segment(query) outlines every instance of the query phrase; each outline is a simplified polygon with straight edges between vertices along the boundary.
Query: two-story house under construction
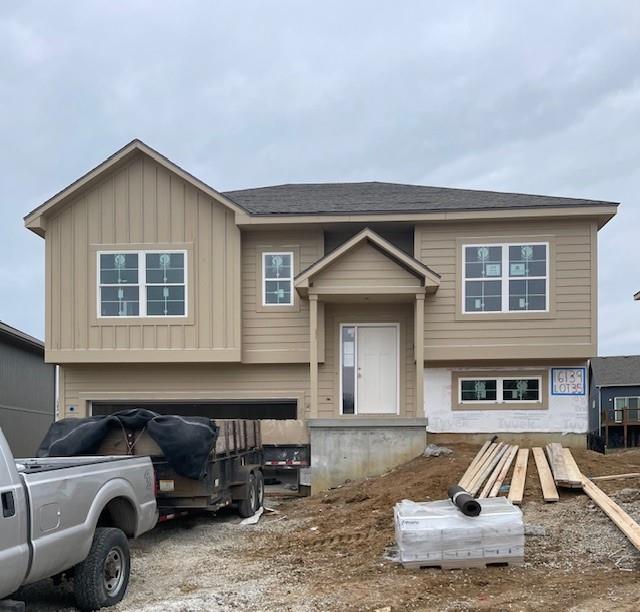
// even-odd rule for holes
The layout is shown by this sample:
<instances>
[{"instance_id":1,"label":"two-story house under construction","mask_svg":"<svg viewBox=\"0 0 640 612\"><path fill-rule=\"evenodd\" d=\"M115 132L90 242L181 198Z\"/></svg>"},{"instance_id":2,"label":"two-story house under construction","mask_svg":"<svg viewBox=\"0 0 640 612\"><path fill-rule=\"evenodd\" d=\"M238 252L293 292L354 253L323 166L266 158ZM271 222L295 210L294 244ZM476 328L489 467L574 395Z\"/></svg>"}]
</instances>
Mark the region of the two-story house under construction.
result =
<instances>
[{"instance_id":1,"label":"two-story house under construction","mask_svg":"<svg viewBox=\"0 0 640 612\"><path fill-rule=\"evenodd\" d=\"M597 354L597 231L615 215L617 204L600 201L371 182L364 183L284 185L219 193L137 139L27 215L25 226L46 239L46 361L60 365L60 415L79 416L142 405L222 417L239 416L277 420L285 438L287 422L310 438L314 489L320 489L348 478L379 472L422 452L427 434L436 441L494 433L539 439L563 435L565 443L583 444L588 427L587 360Z\"/></svg>"}]
</instances>

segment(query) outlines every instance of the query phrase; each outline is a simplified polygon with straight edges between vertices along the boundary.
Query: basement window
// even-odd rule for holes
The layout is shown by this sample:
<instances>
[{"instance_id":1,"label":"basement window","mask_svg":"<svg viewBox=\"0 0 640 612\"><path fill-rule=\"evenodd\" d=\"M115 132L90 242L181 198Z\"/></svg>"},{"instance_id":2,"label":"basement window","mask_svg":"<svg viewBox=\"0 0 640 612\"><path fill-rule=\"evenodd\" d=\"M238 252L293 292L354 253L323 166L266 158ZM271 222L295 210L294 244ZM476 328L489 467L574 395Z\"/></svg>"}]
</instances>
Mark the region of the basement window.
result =
<instances>
[{"instance_id":1,"label":"basement window","mask_svg":"<svg viewBox=\"0 0 640 612\"><path fill-rule=\"evenodd\" d=\"M289 306L293 305L293 271L294 267L293 252L264 252L262 256L263 288L263 306Z\"/></svg>"},{"instance_id":2,"label":"basement window","mask_svg":"<svg viewBox=\"0 0 640 612\"><path fill-rule=\"evenodd\" d=\"M517 244L499 244L467 245L463 246L463 290L462 305L463 313L514 312L548 312L549 268L548 243L519 243Z\"/></svg>"},{"instance_id":3,"label":"basement window","mask_svg":"<svg viewBox=\"0 0 640 612\"><path fill-rule=\"evenodd\" d=\"M98 252L98 317L185 317L187 312L186 251L150 251L128 252Z\"/></svg>"},{"instance_id":4,"label":"basement window","mask_svg":"<svg viewBox=\"0 0 640 612\"><path fill-rule=\"evenodd\" d=\"M542 382L542 377L511 378L503 377L482 377L466 378L460 377L458 380L459 404L524 404L541 402Z\"/></svg>"}]
</instances>

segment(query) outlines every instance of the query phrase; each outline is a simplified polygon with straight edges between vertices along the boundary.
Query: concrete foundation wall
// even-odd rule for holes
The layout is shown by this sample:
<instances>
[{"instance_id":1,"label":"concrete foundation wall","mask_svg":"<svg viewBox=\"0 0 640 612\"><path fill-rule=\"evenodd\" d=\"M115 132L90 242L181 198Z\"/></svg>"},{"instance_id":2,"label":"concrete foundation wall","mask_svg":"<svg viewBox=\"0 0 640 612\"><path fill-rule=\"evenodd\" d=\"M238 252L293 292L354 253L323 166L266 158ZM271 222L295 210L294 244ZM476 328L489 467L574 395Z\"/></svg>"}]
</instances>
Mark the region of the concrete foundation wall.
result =
<instances>
[{"instance_id":1,"label":"concrete foundation wall","mask_svg":"<svg viewBox=\"0 0 640 612\"><path fill-rule=\"evenodd\" d=\"M556 442L561 443L564 447L579 448L583 449L586 448L586 434L536 433L496 433L498 436L498 442L506 442L512 444L516 444L524 448L530 448L536 446L542 447L549 443ZM490 439L494 434L490 433L463 434L447 433L442 433L438 434L428 433L427 438L428 443L446 446L448 444L462 443L482 445L486 441Z\"/></svg>"},{"instance_id":2,"label":"concrete foundation wall","mask_svg":"<svg viewBox=\"0 0 640 612\"><path fill-rule=\"evenodd\" d=\"M312 494L341 484L349 480L355 480L382 474L397 466L418 456L423 452L426 441L426 419L406 418L313 419L309 421L311 448L311 464Z\"/></svg>"}]
</instances>

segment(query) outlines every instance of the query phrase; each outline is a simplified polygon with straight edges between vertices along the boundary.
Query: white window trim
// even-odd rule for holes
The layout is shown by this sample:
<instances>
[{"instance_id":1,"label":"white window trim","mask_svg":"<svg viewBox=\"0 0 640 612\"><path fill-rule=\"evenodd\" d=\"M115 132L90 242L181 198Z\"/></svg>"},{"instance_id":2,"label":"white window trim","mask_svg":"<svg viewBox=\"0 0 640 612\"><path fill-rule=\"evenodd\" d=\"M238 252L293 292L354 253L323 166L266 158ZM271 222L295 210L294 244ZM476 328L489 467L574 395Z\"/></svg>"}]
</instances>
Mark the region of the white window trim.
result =
<instances>
[{"instance_id":1,"label":"white window trim","mask_svg":"<svg viewBox=\"0 0 640 612\"><path fill-rule=\"evenodd\" d=\"M294 251L266 251L262 253L262 307L273 307L294 306ZM266 266L265 264L267 256L273 256L275 255L285 255L290 256L290 276L288 279L284 278L266 278ZM271 303L267 303L266 298L266 285L267 281L276 281L283 282L288 280L289 284L289 302Z\"/></svg>"},{"instance_id":2,"label":"white window trim","mask_svg":"<svg viewBox=\"0 0 640 612\"><path fill-rule=\"evenodd\" d=\"M368 416L377 416L400 415L400 362L401 358L400 351L400 323L394 322L384 322L364 323L340 323L339 328L339 401L340 415L349 416L355 416L359 414L357 397L358 393L358 386L357 382L358 374L358 327L396 327L397 355L396 374L397 378L396 391L396 409L395 413L391 412L378 414L372 413L362 413ZM343 353L342 340L344 327L354 327L355 331L354 340L354 371L355 375L354 394L354 413L345 414L343 410Z\"/></svg>"},{"instance_id":3,"label":"white window trim","mask_svg":"<svg viewBox=\"0 0 640 612\"><path fill-rule=\"evenodd\" d=\"M499 377L493 376L478 376L462 377L458 378L458 403L462 405L479 405L486 404L491 405L508 404L527 405L543 404L543 381L541 376L529 376L524 374L519 376L512 375ZM538 400L530 400L504 399L503 394L503 382L506 380L520 380L519 379L538 380L538 388L539 396ZM462 400L462 383L466 381L476 381L479 380L496 380L496 400L490 400L486 399L478 400Z\"/></svg>"},{"instance_id":4,"label":"white window trim","mask_svg":"<svg viewBox=\"0 0 640 612\"><path fill-rule=\"evenodd\" d=\"M180 319L188 317L188 256L186 250L157 249L151 250L123 249L119 250L113 250L97 251L96 258L96 298L97 318L114 320L133 319ZM165 284L152 283L151 286L184 286L185 304L184 315L147 315L146 254L160 254L164 253L181 253L184 257L184 283L171 283ZM110 255L119 253L128 254L138 254L138 284L101 284L100 279L100 255ZM139 295L139 314L123 316L101 315L101 289L103 287L138 287Z\"/></svg>"},{"instance_id":5,"label":"white window trim","mask_svg":"<svg viewBox=\"0 0 640 612\"><path fill-rule=\"evenodd\" d=\"M462 271L462 301L461 310L463 314L486 315L484 314L513 313L548 313L550 308L549 286L550 252L549 242L512 241L500 243L484 243L462 244ZM546 246L546 264L545 277L538 276L514 277L510 276L509 255L509 246ZM546 308L542 310L509 310L509 280L541 280L545 279L545 298ZM488 278L466 278L466 248L497 247L502 247L501 276ZM489 281L491 280L501 280L501 310L495 311L479 311L466 309L466 281Z\"/></svg>"}]
</instances>

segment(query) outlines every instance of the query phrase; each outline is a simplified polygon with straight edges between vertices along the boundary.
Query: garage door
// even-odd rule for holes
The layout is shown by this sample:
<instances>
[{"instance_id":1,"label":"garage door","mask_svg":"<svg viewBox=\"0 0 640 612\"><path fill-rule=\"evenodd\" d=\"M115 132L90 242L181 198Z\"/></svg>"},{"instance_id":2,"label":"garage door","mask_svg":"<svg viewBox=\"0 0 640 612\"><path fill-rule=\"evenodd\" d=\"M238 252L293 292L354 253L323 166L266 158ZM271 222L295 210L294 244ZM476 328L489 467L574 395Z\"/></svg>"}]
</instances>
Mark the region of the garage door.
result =
<instances>
[{"instance_id":1,"label":"garage door","mask_svg":"<svg viewBox=\"0 0 640 612\"><path fill-rule=\"evenodd\" d=\"M162 414L175 414L187 416L203 416L214 419L276 419L280 420L297 418L297 402L293 400L257 400L248 402L199 402L195 403L175 402L120 402L116 403L100 402L92 402L91 415L107 415L118 411L136 408L144 408Z\"/></svg>"}]
</instances>

